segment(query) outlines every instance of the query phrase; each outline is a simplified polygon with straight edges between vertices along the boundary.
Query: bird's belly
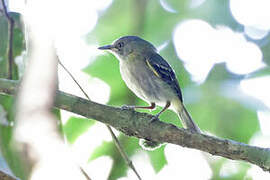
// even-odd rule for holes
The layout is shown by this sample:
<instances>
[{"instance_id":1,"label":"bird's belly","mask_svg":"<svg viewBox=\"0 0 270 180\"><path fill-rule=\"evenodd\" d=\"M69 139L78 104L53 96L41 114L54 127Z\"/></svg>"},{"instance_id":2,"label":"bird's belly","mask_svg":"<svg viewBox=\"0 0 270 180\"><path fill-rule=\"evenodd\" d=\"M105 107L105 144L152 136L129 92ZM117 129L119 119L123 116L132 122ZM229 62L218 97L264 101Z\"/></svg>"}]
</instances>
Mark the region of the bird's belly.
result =
<instances>
[{"instance_id":1,"label":"bird's belly","mask_svg":"<svg viewBox=\"0 0 270 180\"><path fill-rule=\"evenodd\" d=\"M131 66L120 65L120 69L122 77L129 89L130 89L140 98L146 101L150 102L154 102L158 104L162 104L166 102L167 101L171 101L174 97L175 99L175 94L172 90L171 87L153 74L147 67L141 66L135 66L129 67Z\"/></svg>"}]
</instances>

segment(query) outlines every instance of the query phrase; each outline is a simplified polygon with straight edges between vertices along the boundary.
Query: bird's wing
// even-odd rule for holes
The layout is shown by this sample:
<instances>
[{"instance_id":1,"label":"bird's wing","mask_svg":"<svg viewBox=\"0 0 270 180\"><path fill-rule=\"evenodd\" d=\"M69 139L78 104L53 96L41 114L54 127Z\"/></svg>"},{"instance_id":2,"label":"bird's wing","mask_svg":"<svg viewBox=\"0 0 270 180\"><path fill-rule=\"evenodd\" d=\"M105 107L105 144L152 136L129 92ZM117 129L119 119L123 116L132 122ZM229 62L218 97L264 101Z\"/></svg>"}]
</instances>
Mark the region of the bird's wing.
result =
<instances>
[{"instance_id":1,"label":"bird's wing","mask_svg":"<svg viewBox=\"0 0 270 180\"><path fill-rule=\"evenodd\" d=\"M174 72L173 70L167 62L167 61L162 58L159 54L155 53L152 54L146 58L146 63L150 70L158 77L170 85L176 92L181 101L182 101L182 95L181 90L180 88Z\"/></svg>"}]
</instances>

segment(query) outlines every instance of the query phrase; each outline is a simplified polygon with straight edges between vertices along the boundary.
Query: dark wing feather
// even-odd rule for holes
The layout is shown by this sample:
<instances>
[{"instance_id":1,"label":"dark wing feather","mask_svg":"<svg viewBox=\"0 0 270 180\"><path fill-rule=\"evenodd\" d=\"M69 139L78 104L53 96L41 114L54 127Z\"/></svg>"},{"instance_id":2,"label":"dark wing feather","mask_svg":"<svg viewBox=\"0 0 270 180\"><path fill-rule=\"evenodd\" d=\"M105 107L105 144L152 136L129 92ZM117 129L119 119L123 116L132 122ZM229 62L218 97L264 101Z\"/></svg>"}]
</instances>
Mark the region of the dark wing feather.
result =
<instances>
[{"instance_id":1,"label":"dark wing feather","mask_svg":"<svg viewBox=\"0 0 270 180\"><path fill-rule=\"evenodd\" d=\"M181 90L180 88L174 72L173 70L167 62L167 61L162 58L159 54L155 53L152 53L146 60L146 64L155 75L160 78L167 83L174 89L178 96L181 101L182 101L182 95Z\"/></svg>"}]
</instances>

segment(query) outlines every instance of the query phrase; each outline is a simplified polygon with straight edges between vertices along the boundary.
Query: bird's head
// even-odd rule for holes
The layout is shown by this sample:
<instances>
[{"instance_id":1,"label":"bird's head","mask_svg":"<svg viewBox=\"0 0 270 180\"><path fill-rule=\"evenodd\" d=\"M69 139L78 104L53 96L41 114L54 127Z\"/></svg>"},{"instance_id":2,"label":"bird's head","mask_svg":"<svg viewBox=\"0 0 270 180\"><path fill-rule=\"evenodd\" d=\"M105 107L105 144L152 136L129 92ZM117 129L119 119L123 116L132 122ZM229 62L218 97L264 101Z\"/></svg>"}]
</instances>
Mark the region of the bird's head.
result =
<instances>
[{"instance_id":1,"label":"bird's head","mask_svg":"<svg viewBox=\"0 0 270 180\"><path fill-rule=\"evenodd\" d=\"M108 50L114 54L119 60L126 60L131 54L138 55L143 55L144 53L156 51L155 47L150 43L148 41L144 40L139 37L135 36L124 36L114 41L112 45L108 45L99 47L98 49L103 50Z\"/></svg>"}]
</instances>

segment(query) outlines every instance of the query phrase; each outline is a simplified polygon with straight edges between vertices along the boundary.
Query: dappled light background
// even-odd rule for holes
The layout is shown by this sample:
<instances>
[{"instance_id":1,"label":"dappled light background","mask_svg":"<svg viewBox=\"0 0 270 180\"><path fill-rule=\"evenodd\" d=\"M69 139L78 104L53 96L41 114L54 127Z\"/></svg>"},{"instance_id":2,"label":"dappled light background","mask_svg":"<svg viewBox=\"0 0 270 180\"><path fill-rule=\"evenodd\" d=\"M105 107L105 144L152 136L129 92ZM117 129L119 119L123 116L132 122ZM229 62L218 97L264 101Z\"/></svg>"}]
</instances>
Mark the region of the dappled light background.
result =
<instances>
[{"instance_id":1,"label":"dappled light background","mask_svg":"<svg viewBox=\"0 0 270 180\"><path fill-rule=\"evenodd\" d=\"M177 76L184 95L184 102L192 116L202 130L208 134L264 147L270 147L270 71L269 67L270 59L270 0L264 0L171 0L97 0L85 0L69 1L59 0L51 3L60 10L47 14L56 18L54 26L49 28L54 34L57 53L61 61L74 75L93 101L105 104L120 106L125 104L142 105L147 104L136 97L126 86L122 80L119 72L118 61L113 55L98 51L97 46L105 45L124 35L137 35L151 42L156 46L160 53L173 67ZM138 139L126 136L119 132L115 131L138 171L144 179L264 179L269 179L270 175L257 167L240 161L234 161L219 157L204 156L201 152L173 145L164 145L160 148L151 152L143 150L138 143ZM84 167L92 179L136 179L134 173L128 169L113 143L109 133L104 125L93 120L89 120L61 110L61 114L67 141L76 161ZM84 97L76 85L64 70L59 66L59 88L66 92ZM181 127L180 122L174 112L168 111L161 116L161 120ZM24 6L20 0L9 0L9 10L24 14ZM24 60L25 52L15 58L18 63ZM1 124L7 122L0 116ZM159 109L149 113L156 114Z\"/></svg>"}]
</instances>

